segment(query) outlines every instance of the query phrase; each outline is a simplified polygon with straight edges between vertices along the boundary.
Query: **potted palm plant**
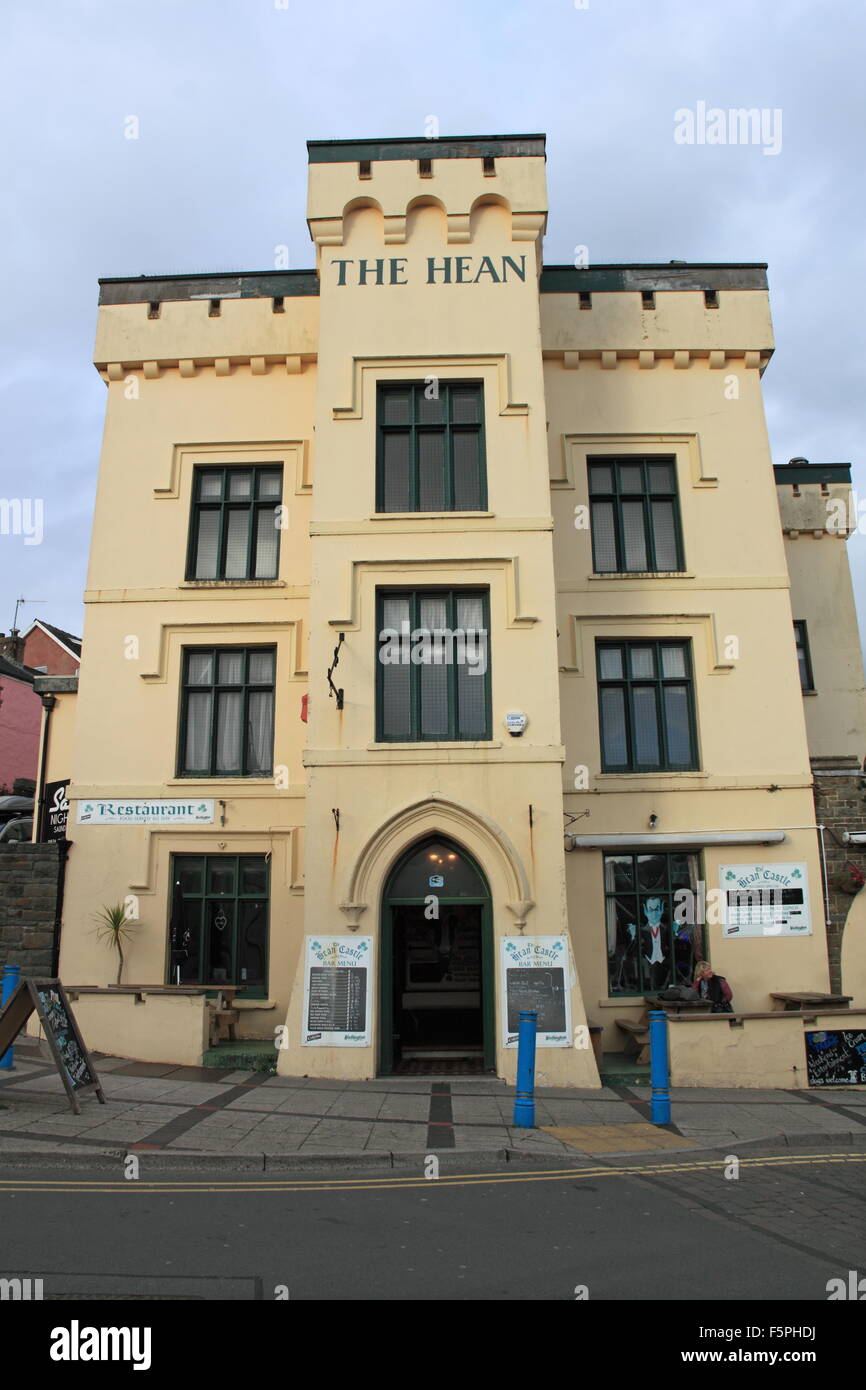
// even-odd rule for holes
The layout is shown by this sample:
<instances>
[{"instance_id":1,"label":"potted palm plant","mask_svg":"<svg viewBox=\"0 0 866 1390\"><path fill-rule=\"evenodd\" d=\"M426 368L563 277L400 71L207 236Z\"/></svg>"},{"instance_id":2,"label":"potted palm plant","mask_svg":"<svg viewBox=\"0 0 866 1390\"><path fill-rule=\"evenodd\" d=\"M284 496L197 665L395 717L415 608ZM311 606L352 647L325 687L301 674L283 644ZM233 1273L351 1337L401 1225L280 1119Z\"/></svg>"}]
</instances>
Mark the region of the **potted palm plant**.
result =
<instances>
[{"instance_id":1,"label":"potted palm plant","mask_svg":"<svg viewBox=\"0 0 866 1390\"><path fill-rule=\"evenodd\" d=\"M109 947L116 950L118 955L118 964L116 984L120 985L124 963L123 943L132 938L133 924L129 918L127 904L123 903L103 906L96 917L98 938L106 941Z\"/></svg>"}]
</instances>

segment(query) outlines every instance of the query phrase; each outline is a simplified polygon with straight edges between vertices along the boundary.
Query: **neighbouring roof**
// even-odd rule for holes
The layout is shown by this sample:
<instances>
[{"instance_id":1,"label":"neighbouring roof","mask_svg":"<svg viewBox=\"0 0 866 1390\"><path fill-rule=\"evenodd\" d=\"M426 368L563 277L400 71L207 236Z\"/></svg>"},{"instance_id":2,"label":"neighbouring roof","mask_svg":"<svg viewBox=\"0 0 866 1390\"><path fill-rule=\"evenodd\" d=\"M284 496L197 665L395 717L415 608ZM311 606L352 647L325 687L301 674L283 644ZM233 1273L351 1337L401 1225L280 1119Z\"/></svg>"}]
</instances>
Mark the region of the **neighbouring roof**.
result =
<instances>
[{"instance_id":1,"label":"neighbouring roof","mask_svg":"<svg viewBox=\"0 0 866 1390\"><path fill-rule=\"evenodd\" d=\"M5 656L0 655L0 676L18 680L32 685L36 677L41 674L37 669L28 667Z\"/></svg>"},{"instance_id":2,"label":"neighbouring roof","mask_svg":"<svg viewBox=\"0 0 866 1390\"><path fill-rule=\"evenodd\" d=\"M663 291L767 289L766 263L667 263L601 264L577 268L571 265L545 265L540 278L540 293L617 292L643 290ZM284 271L217 272L208 274L171 275L99 278L99 305L105 305L235 298L284 298L318 296L321 290L315 269Z\"/></svg>"},{"instance_id":3,"label":"neighbouring roof","mask_svg":"<svg viewBox=\"0 0 866 1390\"><path fill-rule=\"evenodd\" d=\"M816 484L851 483L851 464L842 462L838 463L809 463L804 461L782 465L773 465L776 484Z\"/></svg>"},{"instance_id":4,"label":"neighbouring roof","mask_svg":"<svg viewBox=\"0 0 866 1390\"><path fill-rule=\"evenodd\" d=\"M82 647L82 639L40 619L35 619L31 626L24 635L25 639L36 626L40 628L55 640L65 647L69 654L80 660Z\"/></svg>"},{"instance_id":5,"label":"neighbouring roof","mask_svg":"<svg viewBox=\"0 0 866 1390\"><path fill-rule=\"evenodd\" d=\"M360 161L460 158L534 156L545 157L545 134L477 135L431 138L425 137L334 140L307 140L308 159L310 163L342 163Z\"/></svg>"}]
</instances>

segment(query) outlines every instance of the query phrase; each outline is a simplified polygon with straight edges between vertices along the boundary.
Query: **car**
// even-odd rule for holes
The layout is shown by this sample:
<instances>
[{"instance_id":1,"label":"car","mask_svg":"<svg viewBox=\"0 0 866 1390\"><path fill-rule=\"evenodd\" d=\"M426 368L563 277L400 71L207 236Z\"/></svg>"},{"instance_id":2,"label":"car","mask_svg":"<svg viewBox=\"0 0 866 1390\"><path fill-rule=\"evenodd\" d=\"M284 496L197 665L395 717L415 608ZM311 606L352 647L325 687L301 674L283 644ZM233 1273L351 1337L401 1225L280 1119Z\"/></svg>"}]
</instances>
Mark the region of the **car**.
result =
<instances>
[{"instance_id":1,"label":"car","mask_svg":"<svg viewBox=\"0 0 866 1390\"><path fill-rule=\"evenodd\" d=\"M0 843L31 841L33 828L33 816L20 817L20 816L0 824Z\"/></svg>"},{"instance_id":2,"label":"car","mask_svg":"<svg viewBox=\"0 0 866 1390\"><path fill-rule=\"evenodd\" d=\"M34 798L30 796L10 795L2 795L0 799L0 829L6 822L28 815L32 817L35 807Z\"/></svg>"}]
</instances>

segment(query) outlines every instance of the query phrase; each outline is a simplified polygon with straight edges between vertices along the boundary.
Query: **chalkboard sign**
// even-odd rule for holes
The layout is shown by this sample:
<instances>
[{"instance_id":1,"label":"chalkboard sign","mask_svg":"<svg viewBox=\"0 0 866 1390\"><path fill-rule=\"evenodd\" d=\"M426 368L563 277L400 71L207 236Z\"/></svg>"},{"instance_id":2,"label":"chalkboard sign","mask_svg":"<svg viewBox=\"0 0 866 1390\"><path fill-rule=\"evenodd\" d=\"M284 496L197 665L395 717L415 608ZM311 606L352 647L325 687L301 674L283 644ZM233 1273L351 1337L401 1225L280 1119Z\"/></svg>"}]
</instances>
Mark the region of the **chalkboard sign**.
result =
<instances>
[{"instance_id":1,"label":"chalkboard sign","mask_svg":"<svg viewBox=\"0 0 866 1390\"><path fill-rule=\"evenodd\" d=\"M564 971L563 967L547 968L509 968L506 973L507 1027L509 1034L518 1032L520 1011L531 1010L537 1012L537 1033L564 1033L567 1027Z\"/></svg>"},{"instance_id":2,"label":"chalkboard sign","mask_svg":"<svg viewBox=\"0 0 866 1390\"><path fill-rule=\"evenodd\" d=\"M34 1010L38 1016L74 1112L80 1114L79 1095L89 1090L95 1090L99 1101L104 1104L105 1100L94 1066L80 1033L67 997L59 980L25 978L19 983L0 1013L0 1056L10 1046Z\"/></svg>"},{"instance_id":3,"label":"chalkboard sign","mask_svg":"<svg viewBox=\"0 0 866 1390\"><path fill-rule=\"evenodd\" d=\"M866 1030L847 1030L843 1031L823 1031L805 1032L808 1082L810 1086L832 1086L866 1084Z\"/></svg>"},{"instance_id":4,"label":"chalkboard sign","mask_svg":"<svg viewBox=\"0 0 866 1390\"><path fill-rule=\"evenodd\" d=\"M307 1024L308 1030L335 1032L366 1032L367 971L365 967L347 967L315 966L310 969Z\"/></svg>"}]
</instances>

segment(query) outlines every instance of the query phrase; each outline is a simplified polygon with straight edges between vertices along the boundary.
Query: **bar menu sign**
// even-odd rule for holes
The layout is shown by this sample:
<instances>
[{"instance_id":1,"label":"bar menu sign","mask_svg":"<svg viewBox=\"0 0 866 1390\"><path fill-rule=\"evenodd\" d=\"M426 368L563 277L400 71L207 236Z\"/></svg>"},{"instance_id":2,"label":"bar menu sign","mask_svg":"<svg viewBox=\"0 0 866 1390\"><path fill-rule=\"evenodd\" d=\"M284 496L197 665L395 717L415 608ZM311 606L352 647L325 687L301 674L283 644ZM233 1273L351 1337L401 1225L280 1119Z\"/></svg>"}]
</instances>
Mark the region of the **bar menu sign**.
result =
<instances>
[{"instance_id":1,"label":"bar menu sign","mask_svg":"<svg viewBox=\"0 0 866 1390\"><path fill-rule=\"evenodd\" d=\"M722 897L723 925L722 933L725 938L773 936L812 935L808 883L808 870L805 862L784 863L773 862L724 865L720 866L720 884Z\"/></svg>"},{"instance_id":2,"label":"bar menu sign","mask_svg":"<svg viewBox=\"0 0 866 1390\"><path fill-rule=\"evenodd\" d=\"M302 1024L302 1046L370 1046L370 976L372 956L372 937L314 935L306 937L304 1010Z\"/></svg>"},{"instance_id":3,"label":"bar menu sign","mask_svg":"<svg viewBox=\"0 0 866 1390\"><path fill-rule=\"evenodd\" d=\"M502 1017L504 1025L504 1044L508 1049L517 1047L520 1011L531 1010L537 1013L537 1047L568 1047L571 1039L569 986L570 980L567 940L564 936L540 936L536 937L504 937L501 944L502 982Z\"/></svg>"}]
</instances>

